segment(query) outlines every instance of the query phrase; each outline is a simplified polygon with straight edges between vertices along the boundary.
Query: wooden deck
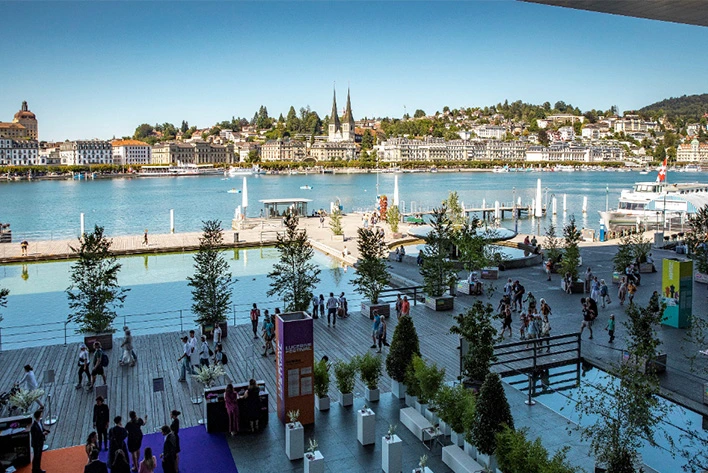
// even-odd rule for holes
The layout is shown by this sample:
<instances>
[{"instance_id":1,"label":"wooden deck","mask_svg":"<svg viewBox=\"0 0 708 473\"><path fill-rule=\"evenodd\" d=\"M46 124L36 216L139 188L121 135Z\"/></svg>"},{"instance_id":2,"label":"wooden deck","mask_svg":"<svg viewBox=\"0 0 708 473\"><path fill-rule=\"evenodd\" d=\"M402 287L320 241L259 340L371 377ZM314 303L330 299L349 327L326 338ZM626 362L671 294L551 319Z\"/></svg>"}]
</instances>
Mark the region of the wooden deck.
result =
<instances>
[{"instance_id":1,"label":"wooden deck","mask_svg":"<svg viewBox=\"0 0 708 473\"><path fill-rule=\"evenodd\" d=\"M108 393L107 401L112 416L121 415L126 418L130 410L134 410L141 416L148 414L149 419L146 431L152 431L166 422L166 413L173 408L182 411L182 426L194 426L202 416L202 405L192 405L190 389L199 390L197 383L178 383L179 367L177 359L182 349L178 332L134 336L134 346L139 358L135 368L119 366L120 339L114 339L114 349L108 352L111 360L107 369ZM47 441L50 448L59 448L83 443L92 428L92 407L95 402L96 391L75 390L79 345L71 344L67 346L54 345L0 352L0 391L8 390L20 377L27 362L33 366L40 385L52 395L52 411L58 418ZM275 381L275 356L262 357L262 341L253 339L250 325L230 326L224 345L229 361L226 367L227 376L233 381L246 381L252 377L265 380L270 394L271 412L276 408ZM452 323L451 312L434 313L420 305L412 307L423 355L446 369L446 379L451 380L457 378L459 364L458 337L448 333ZM325 319L315 319L315 358L327 355L332 362L365 353L371 345L371 321L354 311L348 318L338 320L336 328L328 328ZM152 394L152 379L156 377L164 377L165 393ZM44 372L49 369L55 370L56 382L50 388L43 383ZM456 310L461 310L474 300L464 295L456 299ZM384 374L381 384L382 392L390 392L390 379ZM396 324L395 315L389 319L389 342L392 337ZM358 380L354 392L363 396L363 384ZM330 393L336 400L336 388L332 374Z\"/></svg>"}]
</instances>

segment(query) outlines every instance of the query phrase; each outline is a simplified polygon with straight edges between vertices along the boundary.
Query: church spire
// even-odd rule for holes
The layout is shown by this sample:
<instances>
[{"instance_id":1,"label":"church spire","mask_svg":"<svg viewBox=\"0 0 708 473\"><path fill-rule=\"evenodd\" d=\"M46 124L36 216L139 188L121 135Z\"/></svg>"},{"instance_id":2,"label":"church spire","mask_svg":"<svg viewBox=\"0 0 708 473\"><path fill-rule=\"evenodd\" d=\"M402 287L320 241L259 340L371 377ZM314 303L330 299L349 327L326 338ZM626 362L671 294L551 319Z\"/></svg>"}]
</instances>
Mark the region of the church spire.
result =
<instances>
[{"instance_id":1,"label":"church spire","mask_svg":"<svg viewBox=\"0 0 708 473\"><path fill-rule=\"evenodd\" d=\"M342 121L348 123L350 126L352 131L354 128L354 122L351 105L350 96L350 91L348 87L348 89L346 105L345 113L342 119Z\"/></svg>"},{"instance_id":2,"label":"church spire","mask_svg":"<svg viewBox=\"0 0 708 473\"><path fill-rule=\"evenodd\" d=\"M336 100L336 89L333 92L333 98L332 111L330 117L330 123L334 124L334 131L336 132L341 131L341 123L338 114Z\"/></svg>"}]
</instances>

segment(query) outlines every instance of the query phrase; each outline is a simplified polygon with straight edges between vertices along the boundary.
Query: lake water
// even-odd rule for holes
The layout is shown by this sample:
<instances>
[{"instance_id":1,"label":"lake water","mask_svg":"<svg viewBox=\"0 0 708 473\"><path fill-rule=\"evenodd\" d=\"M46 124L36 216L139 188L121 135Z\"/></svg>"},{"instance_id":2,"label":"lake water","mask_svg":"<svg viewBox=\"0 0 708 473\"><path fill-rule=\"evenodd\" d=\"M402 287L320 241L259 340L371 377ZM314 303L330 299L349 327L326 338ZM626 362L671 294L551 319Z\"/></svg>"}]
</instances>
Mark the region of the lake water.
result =
<instances>
[{"instance_id":1,"label":"lake water","mask_svg":"<svg viewBox=\"0 0 708 473\"><path fill-rule=\"evenodd\" d=\"M123 257L119 258L122 267L119 277L119 283L130 290L115 326L119 328L126 322L138 334L183 330L194 327L194 316L191 312L191 289L187 284L187 276L193 275L193 253ZM64 342L64 324L69 310L65 290L70 284L69 273L72 262L58 262L0 266L0 287L11 289L7 307L1 310L5 319L2 325L2 349L10 349L25 346ZM267 277L279 255L274 248L225 251L233 277L237 280L233 287L233 304L228 323L248 323L251 304L255 301L262 310L268 308L272 314L275 307L283 307L282 300L265 296L271 282ZM345 271L338 263L321 253L315 252L313 262L321 268L320 281L315 292L324 294L345 292L351 308L356 307L362 296L354 292L349 282L354 275L354 270ZM67 327L68 342L82 339L75 334L73 324ZM27 337L28 315L33 322L33 337Z\"/></svg>"},{"instance_id":2,"label":"lake water","mask_svg":"<svg viewBox=\"0 0 708 473\"><path fill-rule=\"evenodd\" d=\"M141 234L146 227L152 233L169 233L169 211L174 208L176 232L199 231L203 220L220 219L229 228L236 207L241 204L241 194L229 194L228 190L242 187L242 177L226 180L219 176L204 177L119 179L4 182L0 183L0 222L10 222L16 241L26 238L32 240L79 236L80 213L84 213L86 229L96 224L104 226L109 235ZM543 202L557 196L558 215L555 221L559 225L565 221L562 211L563 194L567 194L567 216L574 215L580 226L599 229L598 211L604 210L607 196L611 207L615 207L621 190L630 188L635 181L654 180L656 175L641 175L636 172L547 172L501 173L482 172L436 173L398 173L401 205L407 210L438 207L449 191L456 190L467 207L480 207L484 198L488 207L494 207L494 201L511 202L516 195L527 205L534 196L537 178L542 178ZM330 202L340 199L345 212L374 208L378 177L374 174L306 175L265 175L248 177L249 216L258 216L261 205L258 200L272 198L308 198L313 200L308 209L329 208ZM379 174L379 192L393 198L394 174ZM669 173L669 179L677 182L706 181L704 173ZM545 228L550 220L550 216L539 221L521 220L518 229L523 232ZM588 197L588 213L584 216L581 212L583 197ZM514 227L510 220L506 220L503 226ZM307 184L312 190L299 189Z\"/></svg>"}]
</instances>

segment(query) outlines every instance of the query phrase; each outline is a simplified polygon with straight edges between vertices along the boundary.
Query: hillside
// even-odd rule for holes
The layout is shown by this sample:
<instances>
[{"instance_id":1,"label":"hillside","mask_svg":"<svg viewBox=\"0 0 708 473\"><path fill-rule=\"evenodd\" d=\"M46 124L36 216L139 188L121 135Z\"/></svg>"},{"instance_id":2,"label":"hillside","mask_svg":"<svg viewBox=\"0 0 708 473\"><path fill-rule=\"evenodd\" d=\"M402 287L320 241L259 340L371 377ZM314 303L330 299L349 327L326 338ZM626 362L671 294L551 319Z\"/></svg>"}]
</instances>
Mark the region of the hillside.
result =
<instances>
[{"instance_id":1,"label":"hillside","mask_svg":"<svg viewBox=\"0 0 708 473\"><path fill-rule=\"evenodd\" d=\"M666 99L644 107L638 111L649 115L653 115L661 110L668 115L670 120L679 117L689 122L697 122L704 114L708 113L708 94L701 94L699 95L692 95L688 96L684 95L680 97Z\"/></svg>"}]
</instances>

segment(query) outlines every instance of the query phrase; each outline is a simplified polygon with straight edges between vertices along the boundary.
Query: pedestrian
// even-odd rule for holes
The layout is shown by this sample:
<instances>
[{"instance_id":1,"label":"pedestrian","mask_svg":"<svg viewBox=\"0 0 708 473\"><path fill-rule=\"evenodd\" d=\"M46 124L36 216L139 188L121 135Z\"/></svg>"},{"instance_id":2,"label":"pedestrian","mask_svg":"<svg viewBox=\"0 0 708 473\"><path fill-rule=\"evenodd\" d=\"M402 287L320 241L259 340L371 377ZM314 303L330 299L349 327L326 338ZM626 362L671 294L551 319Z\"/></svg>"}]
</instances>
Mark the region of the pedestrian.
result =
<instances>
[{"instance_id":1,"label":"pedestrian","mask_svg":"<svg viewBox=\"0 0 708 473\"><path fill-rule=\"evenodd\" d=\"M621 306L623 306L626 299L627 293L627 279L626 277L622 277L620 283L618 291L618 298Z\"/></svg>"},{"instance_id":2,"label":"pedestrian","mask_svg":"<svg viewBox=\"0 0 708 473\"><path fill-rule=\"evenodd\" d=\"M99 449L97 442L97 435L96 431L92 431L89 435L86 442L85 446L85 450L87 457L88 462L91 463L91 452L94 450L98 451Z\"/></svg>"},{"instance_id":3,"label":"pedestrian","mask_svg":"<svg viewBox=\"0 0 708 473\"><path fill-rule=\"evenodd\" d=\"M416 259L416 263L419 267L420 266L423 264L423 256L422 252L419 252L417 257Z\"/></svg>"},{"instance_id":4,"label":"pedestrian","mask_svg":"<svg viewBox=\"0 0 708 473\"><path fill-rule=\"evenodd\" d=\"M541 331L541 337L546 338L547 348L547 352L550 352L550 341L549 339L551 330L551 326L549 318L547 314L542 314Z\"/></svg>"},{"instance_id":5,"label":"pedestrian","mask_svg":"<svg viewBox=\"0 0 708 473\"><path fill-rule=\"evenodd\" d=\"M178 363L181 362L180 367L180 376L178 381L185 382L187 374L194 374L190 362L191 346L186 335L182 337L183 350L182 355L177 359Z\"/></svg>"},{"instance_id":6,"label":"pedestrian","mask_svg":"<svg viewBox=\"0 0 708 473\"><path fill-rule=\"evenodd\" d=\"M222 334L223 334L220 323L216 323L213 332L213 342L215 346L221 343L222 339Z\"/></svg>"},{"instance_id":7,"label":"pedestrian","mask_svg":"<svg viewBox=\"0 0 708 473\"><path fill-rule=\"evenodd\" d=\"M602 308L603 308L607 307L605 306L611 303L611 300L609 296L609 289L604 279L600 279L600 298L602 302Z\"/></svg>"},{"instance_id":8,"label":"pedestrian","mask_svg":"<svg viewBox=\"0 0 708 473\"><path fill-rule=\"evenodd\" d=\"M540 337L540 324L538 320L537 314L529 311L526 318L527 322L527 340L532 340L535 344L535 340ZM529 347L528 343L526 346Z\"/></svg>"},{"instance_id":9,"label":"pedestrian","mask_svg":"<svg viewBox=\"0 0 708 473\"><path fill-rule=\"evenodd\" d=\"M213 358L215 364L222 365L228 364L224 361L226 360L225 355L223 351L223 347L221 343L219 343L215 345Z\"/></svg>"},{"instance_id":10,"label":"pedestrian","mask_svg":"<svg viewBox=\"0 0 708 473\"><path fill-rule=\"evenodd\" d=\"M401 316L402 301L401 294L398 294L397 297L395 304L395 310L397 318L397 320L399 320Z\"/></svg>"},{"instance_id":11,"label":"pedestrian","mask_svg":"<svg viewBox=\"0 0 708 473\"><path fill-rule=\"evenodd\" d=\"M264 352L261 356L267 357L269 348L271 350L271 354L275 354L273 345L272 341L274 337L274 327L270 316L266 315L264 318L263 329L263 333L262 333L265 344L264 345Z\"/></svg>"},{"instance_id":12,"label":"pedestrian","mask_svg":"<svg viewBox=\"0 0 708 473\"><path fill-rule=\"evenodd\" d=\"M46 437L46 435L50 432L44 428L41 421L43 410L39 409L33 413L33 421L30 430L30 435L31 445L33 452L32 469L32 473L44 473L41 467L42 454Z\"/></svg>"},{"instance_id":13,"label":"pedestrian","mask_svg":"<svg viewBox=\"0 0 708 473\"><path fill-rule=\"evenodd\" d=\"M590 293L591 289L591 283L593 279L593 275L590 267L588 267L585 274L585 279L584 292L586 293Z\"/></svg>"},{"instance_id":14,"label":"pedestrian","mask_svg":"<svg viewBox=\"0 0 708 473\"><path fill-rule=\"evenodd\" d=\"M32 391L38 389L38 383L33 369L31 365L28 364L24 366L24 372L22 378L15 384L19 386L21 385L27 391ZM40 402L40 406L43 407Z\"/></svg>"},{"instance_id":15,"label":"pedestrian","mask_svg":"<svg viewBox=\"0 0 708 473\"><path fill-rule=\"evenodd\" d=\"M609 338L609 342L612 343L614 342L615 324L615 315L611 314L608 321L605 329L608 331Z\"/></svg>"},{"instance_id":16,"label":"pedestrian","mask_svg":"<svg viewBox=\"0 0 708 473\"><path fill-rule=\"evenodd\" d=\"M410 315L410 303L408 300L407 296L404 296L401 305L401 317Z\"/></svg>"},{"instance_id":17,"label":"pedestrian","mask_svg":"<svg viewBox=\"0 0 708 473\"><path fill-rule=\"evenodd\" d=\"M348 317L348 306L346 297L344 292L342 292L339 297L338 302L339 306L338 311L340 313L340 317L344 318Z\"/></svg>"},{"instance_id":18,"label":"pedestrian","mask_svg":"<svg viewBox=\"0 0 708 473\"><path fill-rule=\"evenodd\" d=\"M325 301L323 294L319 294L319 314L320 318L324 318L326 302Z\"/></svg>"},{"instance_id":19,"label":"pedestrian","mask_svg":"<svg viewBox=\"0 0 708 473\"><path fill-rule=\"evenodd\" d=\"M520 340L526 340L527 336L527 330L529 325L529 321L526 314L523 312L521 312L520 317Z\"/></svg>"},{"instance_id":20,"label":"pedestrian","mask_svg":"<svg viewBox=\"0 0 708 473\"><path fill-rule=\"evenodd\" d=\"M524 286L520 284L520 283L517 279L514 283L514 296L512 302L513 307L512 310L517 307L520 312L523 308L523 304L522 300L524 293L525 295L525 290ZM534 301L535 303L535 298Z\"/></svg>"},{"instance_id":21,"label":"pedestrian","mask_svg":"<svg viewBox=\"0 0 708 473\"><path fill-rule=\"evenodd\" d=\"M258 324L259 318L261 314L258 308L256 303L253 303L253 306L250 312L250 317L254 339L258 339L257 331L258 329Z\"/></svg>"},{"instance_id":22,"label":"pedestrian","mask_svg":"<svg viewBox=\"0 0 708 473\"><path fill-rule=\"evenodd\" d=\"M177 473L177 459L176 444L177 440L175 435L168 426L164 425L161 429L164 438L163 451L160 456L162 461L162 469L164 473Z\"/></svg>"},{"instance_id":23,"label":"pedestrian","mask_svg":"<svg viewBox=\"0 0 708 473\"><path fill-rule=\"evenodd\" d=\"M540 303L540 312L542 316L549 316L552 314L552 310L550 306L544 298L541 298Z\"/></svg>"},{"instance_id":24,"label":"pedestrian","mask_svg":"<svg viewBox=\"0 0 708 473\"><path fill-rule=\"evenodd\" d=\"M82 343L80 346L80 350L78 360L78 382L75 386L76 389L80 389L82 385L84 373L86 375L87 381L90 385L91 376L89 368L89 354L86 345Z\"/></svg>"},{"instance_id":25,"label":"pedestrian","mask_svg":"<svg viewBox=\"0 0 708 473\"><path fill-rule=\"evenodd\" d=\"M512 291L513 285L512 280L510 277L505 285L504 284L503 293L504 295L509 296L510 300L513 294L513 289Z\"/></svg>"},{"instance_id":26,"label":"pedestrian","mask_svg":"<svg viewBox=\"0 0 708 473\"><path fill-rule=\"evenodd\" d=\"M108 473L107 465L99 459L99 451L94 448L88 454L88 464L84 468L84 473Z\"/></svg>"},{"instance_id":27,"label":"pedestrian","mask_svg":"<svg viewBox=\"0 0 708 473\"><path fill-rule=\"evenodd\" d=\"M381 318L377 309L373 309L373 313L374 319L373 317L372 334L372 346L369 348L375 349L377 345L377 339Z\"/></svg>"},{"instance_id":28,"label":"pedestrian","mask_svg":"<svg viewBox=\"0 0 708 473\"><path fill-rule=\"evenodd\" d=\"M328 326L330 326L330 321L336 328L336 324L338 303L337 297L336 299L331 291L330 296L327 302L327 316Z\"/></svg>"},{"instance_id":29,"label":"pedestrian","mask_svg":"<svg viewBox=\"0 0 708 473\"><path fill-rule=\"evenodd\" d=\"M387 328L385 317L379 317L379 326L377 332L378 345L378 349L377 353L381 353L384 345L389 346L390 345L386 342Z\"/></svg>"},{"instance_id":30,"label":"pedestrian","mask_svg":"<svg viewBox=\"0 0 708 473\"><path fill-rule=\"evenodd\" d=\"M129 411L129 420L124 427L127 432L127 447L131 457L134 471L137 471L139 466L140 450L142 445L143 433L141 429L142 426L146 425L148 417L146 413L143 419L138 417L135 411Z\"/></svg>"},{"instance_id":31,"label":"pedestrian","mask_svg":"<svg viewBox=\"0 0 708 473\"><path fill-rule=\"evenodd\" d=\"M582 316L583 314L583 320L580 331L580 336L587 327L590 333L589 339L593 339L593 334L592 327L594 320L597 316L597 312L592 310L590 301L594 301L589 298L581 298L581 302L583 305Z\"/></svg>"},{"instance_id":32,"label":"pedestrian","mask_svg":"<svg viewBox=\"0 0 708 473\"><path fill-rule=\"evenodd\" d=\"M551 259L548 259L545 264L545 270L547 277L547 281L551 281L551 274L553 266L553 263Z\"/></svg>"},{"instance_id":33,"label":"pedestrian","mask_svg":"<svg viewBox=\"0 0 708 473\"><path fill-rule=\"evenodd\" d=\"M323 215L320 215L319 221L320 223L320 228L324 228L324 223L325 219Z\"/></svg>"},{"instance_id":34,"label":"pedestrian","mask_svg":"<svg viewBox=\"0 0 708 473\"><path fill-rule=\"evenodd\" d=\"M573 279L571 273L567 271L564 277L565 285L565 290L566 294L571 294L572 292Z\"/></svg>"},{"instance_id":35,"label":"pedestrian","mask_svg":"<svg viewBox=\"0 0 708 473\"><path fill-rule=\"evenodd\" d=\"M313 295L312 304L312 315L313 319L317 319L318 317L319 309L318 311L319 303L319 299L317 295Z\"/></svg>"},{"instance_id":36,"label":"pedestrian","mask_svg":"<svg viewBox=\"0 0 708 473\"><path fill-rule=\"evenodd\" d=\"M629 304L633 306L633 301L635 294L637 290L637 287L632 280L630 280L627 285L627 292L629 300Z\"/></svg>"},{"instance_id":37,"label":"pedestrian","mask_svg":"<svg viewBox=\"0 0 708 473\"><path fill-rule=\"evenodd\" d=\"M123 349L123 353L119 363L121 366L128 365L132 367L135 367L135 362L133 346L133 338L130 331L128 327L124 327L124 338L121 346Z\"/></svg>"},{"instance_id":38,"label":"pedestrian","mask_svg":"<svg viewBox=\"0 0 708 473\"><path fill-rule=\"evenodd\" d=\"M175 448L174 465L174 472L177 473L179 470L179 465L181 448L179 435L180 425L179 414L180 416L181 412L177 410L172 410L170 415L172 420L169 428L172 433L174 437Z\"/></svg>"},{"instance_id":39,"label":"pedestrian","mask_svg":"<svg viewBox=\"0 0 708 473\"><path fill-rule=\"evenodd\" d=\"M194 374L194 368L199 366L199 359L198 342L195 335L195 330L189 330L190 357L190 365L192 369L192 374Z\"/></svg>"},{"instance_id":40,"label":"pedestrian","mask_svg":"<svg viewBox=\"0 0 708 473\"><path fill-rule=\"evenodd\" d=\"M228 417L229 431L231 436L235 436L239 431L239 417L238 394L234 389L233 384L229 383L226 387L224 395L225 404Z\"/></svg>"},{"instance_id":41,"label":"pedestrian","mask_svg":"<svg viewBox=\"0 0 708 473\"><path fill-rule=\"evenodd\" d=\"M594 300L596 302L598 301L600 297L600 293L601 285L597 276L594 276L592 282L591 280L591 285L590 298Z\"/></svg>"},{"instance_id":42,"label":"pedestrian","mask_svg":"<svg viewBox=\"0 0 708 473\"><path fill-rule=\"evenodd\" d=\"M127 460L128 456L127 447L125 442L127 438L127 431L122 425L122 420L121 416L116 416L114 419L114 425L109 432L109 454L108 459L109 466L112 472L129 472L130 468Z\"/></svg>"},{"instance_id":43,"label":"pedestrian","mask_svg":"<svg viewBox=\"0 0 708 473\"><path fill-rule=\"evenodd\" d=\"M27 240L23 240L21 243L21 256L26 257L28 254L28 242Z\"/></svg>"},{"instance_id":44,"label":"pedestrian","mask_svg":"<svg viewBox=\"0 0 708 473\"><path fill-rule=\"evenodd\" d=\"M92 364L91 379L91 383L88 388L91 389L95 384L96 379L99 375L102 377L104 386L106 383L106 376L104 370L104 353L101 346L100 342L96 341L94 344L94 352ZM107 361L107 355L106 358Z\"/></svg>"},{"instance_id":45,"label":"pedestrian","mask_svg":"<svg viewBox=\"0 0 708 473\"><path fill-rule=\"evenodd\" d=\"M501 333L501 338L504 339L504 333L508 327L509 332L509 336L511 339L513 335L512 332L512 314L511 310L509 306L505 306L502 310L503 318L503 325Z\"/></svg>"},{"instance_id":46,"label":"pedestrian","mask_svg":"<svg viewBox=\"0 0 708 473\"><path fill-rule=\"evenodd\" d=\"M149 246L148 237L148 229L145 229L144 232L144 236L143 245L148 246Z\"/></svg>"},{"instance_id":47,"label":"pedestrian","mask_svg":"<svg viewBox=\"0 0 708 473\"><path fill-rule=\"evenodd\" d=\"M536 301L535 297L532 292L529 291L529 292L526 297L525 299L524 297L523 303L528 302L527 308L529 313L535 312L536 308Z\"/></svg>"},{"instance_id":48,"label":"pedestrian","mask_svg":"<svg viewBox=\"0 0 708 473\"><path fill-rule=\"evenodd\" d=\"M110 411L108 406L106 405L102 396L97 396L95 405L93 407L93 427L97 433L97 445L99 449L108 449L109 442L108 441L108 429L110 418Z\"/></svg>"},{"instance_id":49,"label":"pedestrian","mask_svg":"<svg viewBox=\"0 0 708 473\"><path fill-rule=\"evenodd\" d=\"M248 388L243 397L246 401L245 402L250 424L251 432L256 432L259 428L259 423L261 411L260 389L255 379L250 379Z\"/></svg>"},{"instance_id":50,"label":"pedestrian","mask_svg":"<svg viewBox=\"0 0 708 473\"><path fill-rule=\"evenodd\" d=\"M157 462L155 457L153 454L152 448L146 447L144 451L144 459L140 463L138 473L154 473L157 465L156 464Z\"/></svg>"},{"instance_id":51,"label":"pedestrian","mask_svg":"<svg viewBox=\"0 0 708 473\"><path fill-rule=\"evenodd\" d=\"M201 341L199 353L199 362L201 367L209 367L209 358L213 355L213 351L210 349L205 335L201 335Z\"/></svg>"}]
</instances>

